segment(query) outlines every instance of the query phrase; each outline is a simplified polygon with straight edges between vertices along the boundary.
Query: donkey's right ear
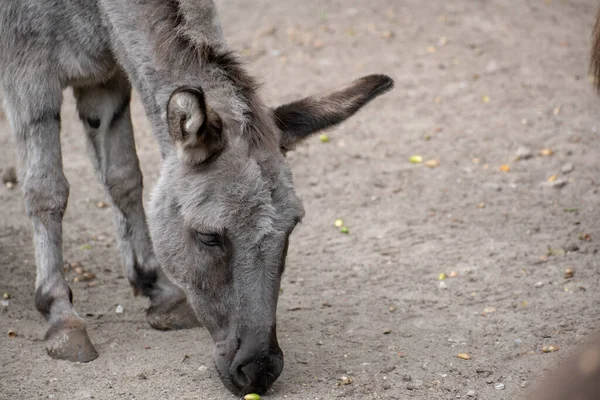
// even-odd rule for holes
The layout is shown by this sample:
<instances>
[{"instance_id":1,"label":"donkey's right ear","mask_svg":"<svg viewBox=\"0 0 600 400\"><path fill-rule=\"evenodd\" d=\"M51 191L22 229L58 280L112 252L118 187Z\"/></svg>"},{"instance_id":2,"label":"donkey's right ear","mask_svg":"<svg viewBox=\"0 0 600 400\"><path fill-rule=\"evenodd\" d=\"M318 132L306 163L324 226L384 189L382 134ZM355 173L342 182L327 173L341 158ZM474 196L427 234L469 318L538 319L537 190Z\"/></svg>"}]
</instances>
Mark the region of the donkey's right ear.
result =
<instances>
[{"instance_id":1,"label":"donkey's right ear","mask_svg":"<svg viewBox=\"0 0 600 400\"><path fill-rule=\"evenodd\" d=\"M171 94L167 106L167 120L169 133L175 142L179 157L184 161L190 164L200 164L223 150L225 143L224 136L222 130L222 121L219 115L206 105L204 94L200 88L188 87L180 87Z\"/></svg>"}]
</instances>

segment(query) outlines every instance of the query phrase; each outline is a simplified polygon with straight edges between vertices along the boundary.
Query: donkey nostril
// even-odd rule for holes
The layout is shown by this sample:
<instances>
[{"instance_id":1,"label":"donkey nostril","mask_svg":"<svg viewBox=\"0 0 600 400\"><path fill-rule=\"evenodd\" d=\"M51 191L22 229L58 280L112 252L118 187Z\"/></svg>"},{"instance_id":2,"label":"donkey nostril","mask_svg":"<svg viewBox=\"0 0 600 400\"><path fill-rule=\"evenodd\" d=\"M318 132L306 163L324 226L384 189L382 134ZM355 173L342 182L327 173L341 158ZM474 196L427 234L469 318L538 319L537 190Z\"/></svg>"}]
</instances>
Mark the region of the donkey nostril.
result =
<instances>
[{"instance_id":1,"label":"donkey nostril","mask_svg":"<svg viewBox=\"0 0 600 400\"><path fill-rule=\"evenodd\" d=\"M231 380L235 386L241 389L247 386L252 382L249 378L244 371L244 366L238 366L235 370L231 375Z\"/></svg>"},{"instance_id":2,"label":"donkey nostril","mask_svg":"<svg viewBox=\"0 0 600 400\"><path fill-rule=\"evenodd\" d=\"M242 373L244 374L247 379L248 380L252 383L256 383L257 379L256 375L257 371L254 363L249 363L241 368Z\"/></svg>"},{"instance_id":3,"label":"donkey nostril","mask_svg":"<svg viewBox=\"0 0 600 400\"><path fill-rule=\"evenodd\" d=\"M266 389L274 379L270 380L268 375L274 375L270 371L271 367L269 357L258 357L260 358L255 358L244 364L240 365L233 369L231 376L231 380L238 389L249 389L261 391L266 390Z\"/></svg>"}]
</instances>

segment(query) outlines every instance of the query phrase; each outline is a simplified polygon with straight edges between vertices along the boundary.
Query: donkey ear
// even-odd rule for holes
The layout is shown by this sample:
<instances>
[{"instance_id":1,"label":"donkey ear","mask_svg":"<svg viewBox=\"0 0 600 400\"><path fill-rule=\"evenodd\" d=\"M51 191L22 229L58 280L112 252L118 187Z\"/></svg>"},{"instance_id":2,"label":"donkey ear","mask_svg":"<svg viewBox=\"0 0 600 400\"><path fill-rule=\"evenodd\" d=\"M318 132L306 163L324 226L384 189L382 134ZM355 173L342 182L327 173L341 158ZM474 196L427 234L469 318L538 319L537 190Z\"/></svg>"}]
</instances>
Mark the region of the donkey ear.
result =
<instances>
[{"instance_id":1,"label":"donkey ear","mask_svg":"<svg viewBox=\"0 0 600 400\"><path fill-rule=\"evenodd\" d=\"M295 102L280 106L274 110L275 120L282 132L281 145L283 151L292 150L296 144L316 132L333 127L347 119L376 97L392 89L394 84L393 80L385 75L369 75L354 81L346 87L333 91L305 98Z\"/></svg>"},{"instance_id":2,"label":"donkey ear","mask_svg":"<svg viewBox=\"0 0 600 400\"><path fill-rule=\"evenodd\" d=\"M180 87L171 94L167 106L167 120L169 133L176 144L179 156L182 160L190 164L200 164L223 149L225 143L222 131L222 122L220 116L206 105L203 91L199 88L189 87Z\"/></svg>"}]
</instances>

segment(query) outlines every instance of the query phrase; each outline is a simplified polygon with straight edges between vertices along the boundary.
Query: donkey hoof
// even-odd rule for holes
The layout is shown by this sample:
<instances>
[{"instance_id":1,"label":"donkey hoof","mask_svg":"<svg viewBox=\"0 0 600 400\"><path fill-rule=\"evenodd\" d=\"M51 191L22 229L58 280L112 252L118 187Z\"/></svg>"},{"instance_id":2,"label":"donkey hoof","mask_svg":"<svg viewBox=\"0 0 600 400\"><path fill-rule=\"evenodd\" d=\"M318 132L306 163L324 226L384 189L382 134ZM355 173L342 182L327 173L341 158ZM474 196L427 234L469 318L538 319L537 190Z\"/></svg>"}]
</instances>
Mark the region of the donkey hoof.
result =
<instances>
[{"instance_id":1,"label":"donkey hoof","mask_svg":"<svg viewBox=\"0 0 600 400\"><path fill-rule=\"evenodd\" d=\"M164 304L152 305L147 311L147 321L154 329L161 330L174 330L187 329L201 326L200 322L198 321L194 312L189 305L185 298L169 306Z\"/></svg>"},{"instance_id":2,"label":"donkey hoof","mask_svg":"<svg viewBox=\"0 0 600 400\"><path fill-rule=\"evenodd\" d=\"M66 320L59 320L50 327L45 336L46 347L48 355L55 359L61 359L76 362L88 362L97 358L98 354L90 340L85 328L85 325L83 321L71 317Z\"/></svg>"}]
</instances>

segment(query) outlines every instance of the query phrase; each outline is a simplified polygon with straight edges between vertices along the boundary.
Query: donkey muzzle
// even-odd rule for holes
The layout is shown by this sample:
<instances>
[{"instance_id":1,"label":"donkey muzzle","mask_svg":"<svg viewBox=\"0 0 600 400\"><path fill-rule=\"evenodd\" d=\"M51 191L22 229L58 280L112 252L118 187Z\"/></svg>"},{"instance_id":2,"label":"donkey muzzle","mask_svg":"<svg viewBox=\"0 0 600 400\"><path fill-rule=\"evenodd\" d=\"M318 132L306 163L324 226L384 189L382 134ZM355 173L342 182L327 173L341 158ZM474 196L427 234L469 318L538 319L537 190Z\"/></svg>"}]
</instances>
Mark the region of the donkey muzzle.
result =
<instances>
[{"instance_id":1,"label":"donkey muzzle","mask_svg":"<svg viewBox=\"0 0 600 400\"><path fill-rule=\"evenodd\" d=\"M236 395L244 395L250 393L265 393L281 374L284 364L283 353L278 344L274 328L267 334L242 334L239 340L231 340L216 346L221 349L213 354L222 380L226 387Z\"/></svg>"},{"instance_id":2,"label":"donkey muzzle","mask_svg":"<svg viewBox=\"0 0 600 400\"><path fill-rule=\"evenodd\" d=\"M265 393L271 386L279 376L283 368L284 363L282 350L278 347L275 349L270 349L266 352L250 353L245 352L242 348L238 352L231 365L229 372L231 381L237 390L242 394L253 393Z\"/></svg>"}]
</instances>

